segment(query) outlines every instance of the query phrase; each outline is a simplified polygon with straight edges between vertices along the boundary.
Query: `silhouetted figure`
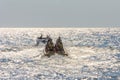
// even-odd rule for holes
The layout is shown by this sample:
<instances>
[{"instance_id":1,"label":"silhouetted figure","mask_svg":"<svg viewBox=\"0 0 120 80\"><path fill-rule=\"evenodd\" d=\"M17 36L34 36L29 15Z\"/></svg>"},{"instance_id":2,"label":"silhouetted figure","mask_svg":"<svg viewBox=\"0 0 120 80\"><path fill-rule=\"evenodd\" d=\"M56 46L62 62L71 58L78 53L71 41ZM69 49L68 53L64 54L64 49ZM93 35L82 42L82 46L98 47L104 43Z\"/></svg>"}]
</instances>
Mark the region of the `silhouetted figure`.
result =
<instances>
[{"instance_id":1,"label":"silhouetted figure","mask_svg":"<svg viewBox=\"0 0 120 80\"><path fill-rule=\"evenodd\" d=\"M46 52L45 56L50 57L50 56L55 54L55 50L54 45L51 38L49 36L49 38L45 47L45 52Z\"/></svg>"},{"instance_id":2,"label":"silhouetted figure","mask_svg":"<svg viewBox=\"0 0 120 80\"><path fill-rule=\"evenodd\" d=\"M60 36L56 41L55 48L56 53L64 56L68 56L68 54L65 54L65 49L64 51L63 44Z\"/></svg>"}]
</instances>

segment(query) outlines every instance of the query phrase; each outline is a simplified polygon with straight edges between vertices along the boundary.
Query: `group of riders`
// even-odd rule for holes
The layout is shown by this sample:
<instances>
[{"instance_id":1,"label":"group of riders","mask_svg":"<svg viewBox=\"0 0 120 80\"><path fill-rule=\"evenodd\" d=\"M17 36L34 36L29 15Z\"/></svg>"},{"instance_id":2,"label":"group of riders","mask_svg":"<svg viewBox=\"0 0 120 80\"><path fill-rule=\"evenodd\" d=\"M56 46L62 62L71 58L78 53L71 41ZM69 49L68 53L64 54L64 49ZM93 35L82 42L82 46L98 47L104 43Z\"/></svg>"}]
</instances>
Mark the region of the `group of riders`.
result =
<instances>
[{"instance_id":1,"label":"group of riders","mask_svg":"<svg viewBox=\"0 0 120 80\"><path fill-rule=\"evenodd\" d=\"M36 39L40 40L38 42L37 40L37 45L38 45L40 41L44 43L46 43L45 48L45 52L44 56L50 57L51 56L57 54L64 56L68 56L69 55L65 53L67 52L65 52L61 38L62 37L58 37L57 41L56 39L56 43L54 46L54 44L51 37L47 36L46 38L43 38L42 35Z\"/></svg>"}]
</instances>

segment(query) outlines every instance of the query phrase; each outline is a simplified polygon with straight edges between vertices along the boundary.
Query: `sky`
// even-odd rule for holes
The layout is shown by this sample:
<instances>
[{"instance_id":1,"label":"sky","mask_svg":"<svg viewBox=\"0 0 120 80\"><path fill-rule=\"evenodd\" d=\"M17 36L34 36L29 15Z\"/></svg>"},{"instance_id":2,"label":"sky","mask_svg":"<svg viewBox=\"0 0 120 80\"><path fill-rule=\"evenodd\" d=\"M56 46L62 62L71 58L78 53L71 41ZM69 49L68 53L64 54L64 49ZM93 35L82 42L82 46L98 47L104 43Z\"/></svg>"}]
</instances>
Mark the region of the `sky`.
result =
<instances>
[{"instance_id":1,"label":"sky","mask_svg":"<svg viewBox=\"0 0 120 80\"><path fill-rule=\"evenodd\" d=\"M0 27L119 27L120 25L120 0L0 0Z\"/></svg>"}]
</instances>

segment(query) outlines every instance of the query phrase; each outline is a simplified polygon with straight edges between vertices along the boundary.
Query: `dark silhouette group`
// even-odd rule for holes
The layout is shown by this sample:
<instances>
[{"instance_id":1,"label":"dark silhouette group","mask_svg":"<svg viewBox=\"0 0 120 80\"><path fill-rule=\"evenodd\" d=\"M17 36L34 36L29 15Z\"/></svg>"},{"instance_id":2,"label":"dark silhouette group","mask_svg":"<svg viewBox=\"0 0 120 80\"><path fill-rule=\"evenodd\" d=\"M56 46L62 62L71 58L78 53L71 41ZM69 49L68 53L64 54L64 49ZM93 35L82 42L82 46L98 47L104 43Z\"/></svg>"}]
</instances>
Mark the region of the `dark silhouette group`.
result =
<instances>
[{"instance_id":1,"label":"dark silhouette group","mask_svg":"<svg viewBox=\"0 0 120 80\"><path fill-rule=\"evenodd\" d=\"M64 48L63 49L63 44L60 36L56 41L56 44L54 45L52 40L49 36L49 38L45 47L45 52L46 52L45 56L49 57L55 54L58 54L64 56L68 56L68 54L66 54Z\"/></svg>"},{"instance_id":2,"label":"dark silhouette group","mask_svg":"<svg viewBox=\"0 0 120 80\"><path fill-rule=\"evenodd\" d=\"M54 44L51 37L47 35L47 37L43 37L41 33L41 36L37 38L36 45L37 47L41 41L43 43L45 44L46 42L45 48L45 52L44 56L50 57L51 56L57 54L64 56L68 56L69 55L65 53L65 52L61 38L62 37L58 37L57 41L56 39L56 43L54 46Z\"/></svg>"}]
</instances>

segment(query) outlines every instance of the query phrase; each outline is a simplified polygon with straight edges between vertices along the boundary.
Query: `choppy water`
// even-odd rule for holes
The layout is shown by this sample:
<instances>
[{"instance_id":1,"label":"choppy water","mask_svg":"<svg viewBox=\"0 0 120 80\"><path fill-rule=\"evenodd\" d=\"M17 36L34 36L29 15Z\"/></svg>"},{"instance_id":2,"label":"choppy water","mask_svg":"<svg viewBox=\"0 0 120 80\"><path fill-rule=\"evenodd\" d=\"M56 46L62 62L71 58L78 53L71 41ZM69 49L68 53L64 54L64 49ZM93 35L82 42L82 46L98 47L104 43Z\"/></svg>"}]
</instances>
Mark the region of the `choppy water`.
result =
<instances>
[{"instance_id":1,"label":"choppy water","mask_svg":"<svg viewBox=\"0 0 120 80\"><path fill-rule=\"evenodd\" d=\"M86 29L82 28L69 29L65 28L60 29L52 28L37 28L39 29L31 28L14 28L8 29L1 29L0 32L0 54L1 52L0 59L0 79L3 80L10 80L8 79L17 80L15 79L22 80L73 80L119 80L120 78L120 50L120 29L118 28L100 28L102 29L94 28L95 29L91 28ZM36 38L42 33L44 36L49 35L52 37L54 44L58 36L61 36L64 46L65 50L69 53L69 57L64 57L57 55L55 55L49 58L45 57L44 58L40 57L44 54L44 46L46 45L41 43L38 47L33 46L36 44Z\"/></svg>"}]
</instances>

